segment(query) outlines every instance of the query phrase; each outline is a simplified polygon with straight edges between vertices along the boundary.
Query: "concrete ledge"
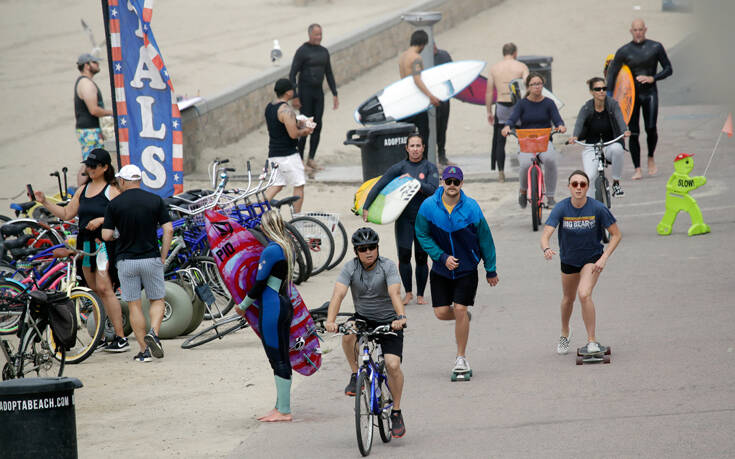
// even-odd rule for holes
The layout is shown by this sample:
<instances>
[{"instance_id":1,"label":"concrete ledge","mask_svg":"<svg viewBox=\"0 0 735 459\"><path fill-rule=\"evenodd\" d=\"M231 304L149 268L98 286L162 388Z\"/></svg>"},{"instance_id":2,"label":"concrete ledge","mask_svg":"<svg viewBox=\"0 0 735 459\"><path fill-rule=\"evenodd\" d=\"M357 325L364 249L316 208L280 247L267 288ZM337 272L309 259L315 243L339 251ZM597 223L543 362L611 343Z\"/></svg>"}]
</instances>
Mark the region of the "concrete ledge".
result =
<instances>
[{"instance_id":1,"label":"concrete ledge","mask_svg":"<svg viewBox=\"0 0 735 459\"><path fill-rule=\"evenodd\" d=\"M273 85L276 80L288 76L290 65L266 71L234 88L185 110L182 115L184 142L184 172L190 173L196 170L201 152L206 148L219 148L235 142L264 123L264 108L273 97ZM365 71L395 56L406 47L413 27L400 19L408 11L440 11L444 17L434 27L436 33L453 27L481 11L500 3L504 0L432 0L417 2L407 9L389 16L375 24L363 28L329 47L335 78L339 87L358 77Z\"/></svg>"}]
</instances>

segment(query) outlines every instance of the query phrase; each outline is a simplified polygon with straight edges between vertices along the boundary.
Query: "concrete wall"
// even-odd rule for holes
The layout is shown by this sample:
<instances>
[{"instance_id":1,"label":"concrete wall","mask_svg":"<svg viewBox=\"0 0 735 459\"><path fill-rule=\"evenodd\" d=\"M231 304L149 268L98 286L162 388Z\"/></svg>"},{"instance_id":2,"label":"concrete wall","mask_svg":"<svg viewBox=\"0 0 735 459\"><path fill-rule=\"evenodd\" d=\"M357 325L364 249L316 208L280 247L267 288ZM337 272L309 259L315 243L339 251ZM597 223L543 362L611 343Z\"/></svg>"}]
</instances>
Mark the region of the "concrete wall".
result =
<instances>
[{"instance_id":1,"label":"concrete wall","mask_svg":"<svg viewBox=\"0 0 735 459\"><path fill-rule=\"evenodd\" d=\"M264 123L263 109L273 97L273 84L277 79L288 76L289 67L285 66L267 71L235 88L186 110L182 114L184 141L184 168L187 173L196 170L200 152L207 148L218 148L235 142ZM481 11L500 3L504 0L432 0L417 2L405 10L376 24L357 30L351 35L329 47L335 78L339 87L359 76L365 71L395 56L407 47L413 27L401 21L401 15L409 11L442 11L442 20L433 27L436 33L453 27Z\"/></svg>"}]
</instances>

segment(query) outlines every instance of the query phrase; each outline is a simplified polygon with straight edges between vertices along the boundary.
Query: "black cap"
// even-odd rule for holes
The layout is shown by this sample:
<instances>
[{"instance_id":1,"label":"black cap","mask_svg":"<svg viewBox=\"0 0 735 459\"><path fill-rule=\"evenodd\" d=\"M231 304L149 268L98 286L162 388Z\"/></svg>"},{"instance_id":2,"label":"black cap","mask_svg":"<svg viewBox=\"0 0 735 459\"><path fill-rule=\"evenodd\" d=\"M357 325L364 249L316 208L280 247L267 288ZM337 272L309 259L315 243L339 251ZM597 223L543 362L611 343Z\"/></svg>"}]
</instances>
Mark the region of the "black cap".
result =
<instances>
[{"instance_id":1,"label":"black cap","mask_svg":"<svg viewBox=\"0 0 735 459\"><path fill-rule=\"evenodd\" d=\"M281 97L280 96L284 94L288 91L294 89L293 85L290 80L285 78L280 78L282 79L277 80L275 84L274 90L277 96Z\"/></svg>"},{"instance_id":2,"label":"black cap","mask_svg":"<svg viewBox=\"0 0 735 459\"><path fill-rule=\"evenodd\" d=\"M82 163L86 165L91 167L95 167L98 165L111 165L111 159L109 153L104 149L100 148L96 148L89 153L87 157Z\"/></svg>"}]
</instances>

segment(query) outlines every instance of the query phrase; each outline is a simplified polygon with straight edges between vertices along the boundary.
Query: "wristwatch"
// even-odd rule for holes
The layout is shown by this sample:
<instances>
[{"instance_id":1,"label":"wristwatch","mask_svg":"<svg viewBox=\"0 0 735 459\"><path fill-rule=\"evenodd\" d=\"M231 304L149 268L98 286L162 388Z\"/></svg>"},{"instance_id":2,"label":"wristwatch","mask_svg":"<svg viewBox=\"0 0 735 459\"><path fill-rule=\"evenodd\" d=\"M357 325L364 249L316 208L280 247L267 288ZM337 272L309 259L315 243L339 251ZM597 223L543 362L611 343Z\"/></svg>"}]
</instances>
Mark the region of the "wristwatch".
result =
<instances>
[{"instance_id":1,"label":"wristwatch","mask_svg":"<svg viewBox=\"0 0 735 459\"><path fill-rule=\"evenodd\" d=\"M406 319L407 321L407 316L405 315L398 315L396 320Z\"/></svg>"}]
</instances>

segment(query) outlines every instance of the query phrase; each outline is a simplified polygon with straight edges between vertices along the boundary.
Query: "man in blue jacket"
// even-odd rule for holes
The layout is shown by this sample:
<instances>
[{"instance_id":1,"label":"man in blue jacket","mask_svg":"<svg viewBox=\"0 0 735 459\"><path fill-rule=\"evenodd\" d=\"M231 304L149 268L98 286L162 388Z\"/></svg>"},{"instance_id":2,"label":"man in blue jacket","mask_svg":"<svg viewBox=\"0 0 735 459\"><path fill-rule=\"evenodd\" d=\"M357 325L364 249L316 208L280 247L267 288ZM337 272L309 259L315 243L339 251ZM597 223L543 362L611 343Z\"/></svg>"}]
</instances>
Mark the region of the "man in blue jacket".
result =
<instances>
[{"instance_id":1,"label":"man in blue jacket","mask_svg":"<svg viewBox=\"0 0 735 459\"><path fill-rule=\"evenodd\" d=\"M415 227L417 240L433 261L430 277L430 283L433 306L436 317L441 320L455 320L455 333L457 345L457 354L454 371L463 372L471 370L466 358L470 318L467 307L474 304L478 283L477 267L481 258L484 264L487 283L494 287L500 281L496 271L496 253L491 231L477 202L462 192L463 178L462 170L456 166L447 166L442 175L444 186L438 188L434 194L422 203L416 219Z\"/></svg>"}]
</instances>

